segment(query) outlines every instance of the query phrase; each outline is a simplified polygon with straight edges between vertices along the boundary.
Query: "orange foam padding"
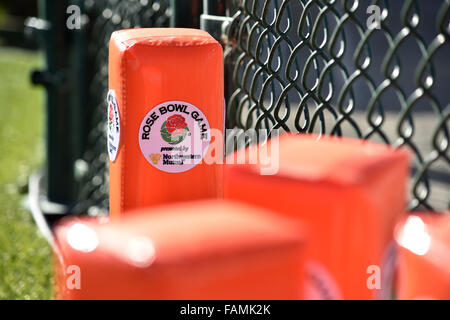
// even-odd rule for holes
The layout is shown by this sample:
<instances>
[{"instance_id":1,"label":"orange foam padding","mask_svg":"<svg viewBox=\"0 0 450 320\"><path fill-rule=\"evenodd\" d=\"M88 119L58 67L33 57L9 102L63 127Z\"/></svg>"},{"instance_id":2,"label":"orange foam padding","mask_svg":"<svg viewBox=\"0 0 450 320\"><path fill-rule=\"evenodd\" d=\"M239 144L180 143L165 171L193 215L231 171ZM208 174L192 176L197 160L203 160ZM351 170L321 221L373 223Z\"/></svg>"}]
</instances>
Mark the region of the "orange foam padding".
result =
<instances>
[{"instance_id":1,"label":"orange foam padding","mask_svg":"<svg viewBox=\"0 0 450 320\"><path fill-rule=\"evenodd\" d=\"M302 297L302 280L301 275L304 246L304 232L299 233L297 223L281 218L270 212L253 206L221 200L203 200L137 211L131 216L122 218L120 222L102 223L96 220L70 219L59 225L55 232L58 251L55 275L57 282L56 297L60 299L297 299ZM73 266L77 266L81 275L79 290L75 287Z\"/></svg>"},{"instance_id":2,"label":"orange foam padding","mask_svg":"<svg viewBox=\"0 0 450 320\"><path fill-rule=\"evenodd\" d=\"M393 229L398 219L402 217L405 211L406 201L405 197L408 172L408 154L403 151L397 151L387 146L358 140L323 137L319 140L314 135L284 135L279 138L279 152L275 151L277 143L268 142L267 154L273 154L270 160L273 168L278 160L278 172L273 175L260 175L261 167L269 168L268 164L228 165L225 175L225 197L244 201L276 211L284 215L304 221L310 232L309 252L306 264L310 286L308 298L315 299L369 299L389 296L388 284L393 265ZM367 281L370 275L374 274L373 269L366 270L371 265L381 266L382 290L368 288ZM245 149L247 156L252 153ZM370 286L378 286L375 281Z\"/></svg>"},{"instance_id":3,"label":"orange foam padding","mask_svg":"<svg viewBox=\"0 0 450 320\"><path fill-rule=\"evenodd\" d=\"M116 160L110 162L110 214L113 219L133 209L160 204L206 198L223 197L223 168L217 164L208 165L203 162L184 172L173 173L157 169L151 162L162 163L163 159L158 150L153 154L141 152L140 141L140 131L142 123L147 119L150 123L153 119L147 116L152 109L168 101L178 101L182 104L188 103L198 108L208 121L210 128L223 131L224 121L223 54L221 45L206 32L192 29L156 28L123 30L114 32L111 37L109 53L109 88L114 91L120 115L120 141ZM186 120L190 135L194 130L189 121L192 111L181 108L169 115L182 115ZM155 142L159 137L149 142L163 148L175 146L167 143ZM161 135L162 125L155 125L151 129L155 136ZM159 118L168 118L169 112Z\"/></svg>"},{"instance_id":4,"label":"orange foam padding","mask_svg":"<svg viewBox=\"0 0 450 320\"><path fill-rule=\"evenodd\" d=\"M398 225L396 232L396 239L398 246L397 295L397 299L435 299L450 300L450 211L445 214L431 213L416 213L412 214Z\"/></svg>"}]
</instances>

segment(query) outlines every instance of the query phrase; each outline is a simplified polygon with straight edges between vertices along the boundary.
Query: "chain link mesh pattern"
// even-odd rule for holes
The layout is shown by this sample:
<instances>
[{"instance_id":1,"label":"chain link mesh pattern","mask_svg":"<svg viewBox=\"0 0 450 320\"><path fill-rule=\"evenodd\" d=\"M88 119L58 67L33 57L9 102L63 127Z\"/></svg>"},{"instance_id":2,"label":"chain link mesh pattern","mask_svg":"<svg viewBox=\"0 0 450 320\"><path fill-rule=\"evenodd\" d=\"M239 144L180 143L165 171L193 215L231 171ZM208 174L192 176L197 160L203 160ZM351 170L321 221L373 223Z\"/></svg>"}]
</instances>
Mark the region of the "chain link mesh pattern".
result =
<instances>
[{"instance_id":1,"label":"chain link mesh pattern","mask_svg":"<svg viewBox=\"0 0 450 320\"><path fill-rule=\"evenodd\" d=\"M94 214L105 212L109 205L108 156L106 148L107 143L106 136L106 99L108 88L108 46L111 33L119 29L138 27L168 27L171 13L168 0L94 0L86 0L85 4L89 19L89 27L87 32L89 71L89 90L88 97L90 114L88 121L90 129L88 135L87 147L81 165L85 169L81 179L78 203L75 212Z\"/></svg>"},{"instance_id":2,"label":"chain link mesh pattern","mask_svg":"<svg viewBox=\"0 0 450 320\"><path fill-rule=\"evenodd\" d=\"M448 89L450 65L450 4L449 0L435 1L395 1L267 0L232 1L234 11L233 18L224 36L227 91L227 128L255 128L278 129L289 132L330 134L368 139L408 148L414 156L409 209L448 209L450 196L450 161L449 152L450 94ZM381 19L377 29L368 20L379 7Z\"/></svg>"},{"instance_id":3,"label":"chain link mesh pattern","mask_svg":"<svg viewBox=\"0 0 450 320\"><path fill-rule=\"evenodd\" d=\"M410 149L414 156L410 198L410 209L445 209L449 207L450 191L449 123L450 119L450 60L450 1L388 0L382 1L284 0L227 0L227 13L233 17L222 38L225 50L227 117L227 128L263 128L302 133L319 133L368 139ZM94 213L108 209L108 184L105 127L106 112L108 42L112 32L118 29L136 27L168 26L171 13L169 1L133 0L86 0L85 4L89 17L88 40L89 74L89 130L88 144L83 160L86 168L82 178L77 211ZM380 8L381 23L378 28L369 28L367 22L373 11L367 11L372 4Z\"/></svg>"}]
</instances>

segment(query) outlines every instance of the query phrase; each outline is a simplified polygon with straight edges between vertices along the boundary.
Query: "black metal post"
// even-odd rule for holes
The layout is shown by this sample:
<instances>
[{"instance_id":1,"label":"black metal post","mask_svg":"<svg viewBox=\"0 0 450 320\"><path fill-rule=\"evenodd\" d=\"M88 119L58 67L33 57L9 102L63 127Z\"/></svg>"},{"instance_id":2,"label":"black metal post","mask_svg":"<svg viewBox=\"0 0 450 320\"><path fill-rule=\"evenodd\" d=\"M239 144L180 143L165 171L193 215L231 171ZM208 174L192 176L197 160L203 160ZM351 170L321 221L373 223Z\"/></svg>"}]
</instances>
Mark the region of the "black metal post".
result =
<instances>
[{"instance_id":1,"label":"black metal post","mask_svg":"<svg viewBox=\"0 0 450 320\"><path fill-rule=\"evenodd\" d=\"M187 28L200 28L200 16L202 12L203 8L202 0L170 0L172 12L170 23L170 27Z\"/></svg>"},{"instance_id":2,"label":"black metal post","mask_svg":"<svg viewBox=\"0 0 450 320\"><path fill-rule=\"evenodd\" d=\"M38 36L45 58L45 70L33 72L32 79L33 83L45 85L46 91L45 103L46 107L46 165L45 178L46 192L48 203L57 205L51 205L47 206L48 211L54 211L60 213L70 207L75 198L74 162L79 151L76 140L74 141L72 120L73 112L73 106L69 101L69 94L72 89L70 80L72 76L68 74L68 56L66 20L67 1L61 0L39 0L39 21L34 27L34 31Z\"/></svg>"}]
</instances>

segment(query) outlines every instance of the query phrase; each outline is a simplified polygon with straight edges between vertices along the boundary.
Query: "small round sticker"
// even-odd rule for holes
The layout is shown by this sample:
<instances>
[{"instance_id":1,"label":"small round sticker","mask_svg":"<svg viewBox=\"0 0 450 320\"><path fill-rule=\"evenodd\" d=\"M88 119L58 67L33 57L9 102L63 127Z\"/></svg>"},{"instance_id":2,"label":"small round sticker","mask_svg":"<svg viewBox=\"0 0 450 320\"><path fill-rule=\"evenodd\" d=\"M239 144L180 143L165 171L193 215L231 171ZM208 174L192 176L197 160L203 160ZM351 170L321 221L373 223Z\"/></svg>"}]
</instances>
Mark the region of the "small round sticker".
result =
<instances>
[{"instance_id":1,"label":"small round sticker","mask_svg":"<svg viewBox=\"0 0 450 320\"><path fill-rule=\"evenodd\" d=\"M108 144L108 152L110 161L115 161L118 153L120 140L120 116L117 102L114 90L109 90L107 98L108 106L107 114L108 118L108 126L107 130Z\"/></svg>"},{"instance_id":2,"label":"small round sticker","mask_svg":"<svg viewBox=\"0 0 450 320\"><path fill-rule=\"evenodd\" d=\"M195 106L189 103L181 101L168 101L158 105L149 111L143 119L140 126L139 135L139 143L142 154L151 165L160 170L171 173L176 173L188 171L201 162L207 150L210 143L210 128L208 120L201 110Z\"/></svg>"}]
</instances>

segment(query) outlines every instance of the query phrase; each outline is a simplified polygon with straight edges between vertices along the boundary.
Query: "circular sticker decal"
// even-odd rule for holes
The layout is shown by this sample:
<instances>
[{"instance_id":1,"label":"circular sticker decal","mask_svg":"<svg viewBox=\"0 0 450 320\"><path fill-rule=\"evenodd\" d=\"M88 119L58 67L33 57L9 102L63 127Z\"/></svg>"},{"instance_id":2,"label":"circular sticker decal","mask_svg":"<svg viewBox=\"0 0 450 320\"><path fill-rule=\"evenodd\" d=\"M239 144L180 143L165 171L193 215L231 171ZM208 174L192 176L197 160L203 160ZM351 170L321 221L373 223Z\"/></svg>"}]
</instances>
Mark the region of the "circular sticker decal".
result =
<instances>
[{"instance_id":1,"label":"circular sticker decal","mask_svg":"<svg viewBox=\"0 0 450 320\"><path fill-rule=\"evenodd\" d=\"M139 133L139 144L142 154L151 165L160 170L171 173L185 172L191 169L201 162L207 150L210 143L210 128L208 120L201 110L195 106L189 103L181 101L168 101L158 105L149 111L143 119L140 126Z\"/></svg>"},{"instance_id":2,"label":"circular sticker decal","mask_svg":"<svg viewBox=\"0 0 450 320\"><path fill-rule=\"evenodd\" d=\"M109 90L107 98L108 106L107 114L108 120L107 132L108 142L108 152L110 161L115 161L119 149L120 137L120 118L119 111L116 99L115 93L113 90Z\"/></svg>"}]
</instances>

